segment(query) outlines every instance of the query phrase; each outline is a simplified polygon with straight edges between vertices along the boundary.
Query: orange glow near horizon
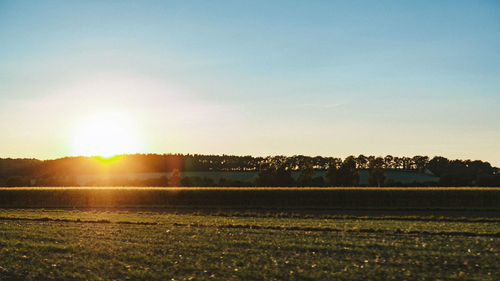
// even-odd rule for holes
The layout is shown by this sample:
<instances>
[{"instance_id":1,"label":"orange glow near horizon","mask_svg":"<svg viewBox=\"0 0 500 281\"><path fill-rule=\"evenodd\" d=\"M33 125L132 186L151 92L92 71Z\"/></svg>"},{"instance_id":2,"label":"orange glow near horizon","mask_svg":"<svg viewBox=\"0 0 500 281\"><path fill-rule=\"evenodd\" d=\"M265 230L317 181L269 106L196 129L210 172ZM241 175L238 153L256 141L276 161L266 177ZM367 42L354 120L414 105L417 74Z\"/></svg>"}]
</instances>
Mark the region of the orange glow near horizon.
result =
<instances>
[{"instance_id":1,"label":"orange glow near horizon","mask_svg":"<svg viewBox=\"0 0 500 281\"><path fill-rule=\"evenodd\" d=\"M75 127L75 131L73 142L73 154L81 156L100 156L106 158L119 154L138 153L141 149L140 135L133 121L126 115L112 112L105 112L103 113L94 113L81 120Z\"/></svg>"}]
</instances>

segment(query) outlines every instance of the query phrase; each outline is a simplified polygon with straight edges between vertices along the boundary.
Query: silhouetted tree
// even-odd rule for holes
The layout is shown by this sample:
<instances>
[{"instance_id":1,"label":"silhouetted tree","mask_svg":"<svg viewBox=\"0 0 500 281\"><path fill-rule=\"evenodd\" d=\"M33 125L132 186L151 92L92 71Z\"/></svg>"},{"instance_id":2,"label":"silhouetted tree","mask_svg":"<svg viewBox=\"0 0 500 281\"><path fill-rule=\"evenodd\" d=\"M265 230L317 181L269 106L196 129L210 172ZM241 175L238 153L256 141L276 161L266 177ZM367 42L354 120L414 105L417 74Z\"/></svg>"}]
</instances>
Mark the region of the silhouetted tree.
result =
<instances>
[{"instance_id":1,"label":"silhouetted tree","mask_svg":"<svg viewBox=\"0 0 500 281\"><path fill-rule=\"evenodd\" d=\"M297 180L297 185L300 186L311 186L314 175L314 169L312 163L309 161L305 161L300 168L300 173Z\"/></svg>"},{"instance_id":2,"label":"silhouetted tree","mask_svg":"<svg viewBox=\"0 0 500 281\"><path fill-rule=\"evenodd\" d=\"M369 161L367 157L361 154L356 159L355 157L356 164L359 169L363 169L367 168L368 161Z\"/></svg>"},{"instance_id":3,"label":"silhouetted tree","mask_svg":"<svg viewBox=\"0 0 500 281\"><path fill-rule=\"evenodd\" d=\"M429 157L425 156L414 156L412 159L416 169L421 172L424 172L427 166L429 161Z\"/></svg>"},{"instance_id":4,"label":"silhouetted tree","mask_svg":"<svg viewBox=\"0 0 500 281\"><path fill-rule=\"evenodd\" d=\"M384 159L380 157L373 159L369 162L368 167L369 171L368 182L369 180L369 185L373 186L377 186L379 187L383 185L385 181L386 177L386 175Z\"/></svg>"},{"instance_id":5,"label":"silhouetted tree","mask_svg":"<svg viewBox=\"0 0 500 281\"><path fill-rule=\"evenodd\" d=\"M441 176L448 171L449 167L449 160L446 158L438 156L436 156L430 160L427 166L428 169L433 173L438 176Z\"/></svg>"},{"instance_id":6,"label":"silhouetted tree","mask_svg":"<svg viewBox=\"0 0 500 281\"><path fill-rule=\"evenodd\" d=\"M286 162L284 158L277 158L273 159L270 159L266 162L261 163L258 172L256 179L256 184L259 186L294 186L295 184L294 180L291 174L291 169L290 164Z\"/></svg>"},{"instance_id":7,"label":"silhouetted tree","mask_svg":"<svg viewBox=\"0 0 500 281\"><path fill-rule=\"evenodd\" d=\"M384 157L384 161L386 168L395 168L393 160L394 160L394 157L392 155L388 155Z\"/></svg>"},{"instance_id":8,"label":"silhouetted tree","mask_svg":"<svg viewBox=\"0 0 500 281\"><path fill-rule=\"evenodd\" d=\"M356 162L354 157L353 156L349 156L343 161L337 172L340 185L345 186L355 186L359 185L359 172L356 166Z\"/></svg>"},{"instance_id":9,"label":"silhouetted tree","mask_svg":"<svg viewBox=\"0 0 500 281\"><path fill-rule=\"evenodd\" d=\"M111 158L93 157L66 157L58 159L41 161L34 159L0 159L0 185L30 185L32 179L37 186L63 186L74 185L81 182L75 180L82 175L96 176L96 179L86 181L84 185L110 185L115 186L138 185L146 185L150 184L155 186L180 185L180 180L175 177L169 181L162 179L125 179L117 177L104 177L105 175L122 174L153 173L171 173L175 170L184 172L247 171L258 171L256 185L278 186L295 185L291 172L299 172L299 185L312 185L319 186L325 183L330 186L353 185L346 170L345 164L337 158L329 157L296 155L288 157L283 156L261 157L220 155L178 154L134 154L130 155L119 155ZM430 171L441 179L437 185L446 186L493 186L498 185L498 169L491 166L488 162L467 160L451 160L438 156L429 160L428 156L398 157L387 155L384 159L385 169L396 169L415 170L421 172ZM351 156L355 163L356 169L367 169L368 165L376 157L360 155L356 158ZM310 172L311 164L313 171L326 171L323 177L308 176L304 171L305 163L309 163L306 170ZM220 184L201 179L194 179L199 184L213 185ZM331 163L338 160L337 164L331 166ZM231 181L219 183L226 185ZM248 185L253 183L237 183Z\"/></svg>"},{"instance_id":10,"label":"silhouetted tree","mask_svg":"<svg viewBox=\"0 0 500 281\"><path fill-rule=\"evenodd\" d=\"M335 158L329 162L325 175L326 184L329 186L340 186L341 184L339 179L338 170L339 169L342 162L341 159Z\"/></svg>"},{"instance_id":11,"label":"silhouetted tree","mask_svg":"<svg viewBox=\"0 0 500 281\"><path fill-rule=\"evenodd\" d=\"M172 187L176 187L180 186L180 174L178 169L174 169L169 179L168 180L168 185Z\"/></svg>"}]
</instances>

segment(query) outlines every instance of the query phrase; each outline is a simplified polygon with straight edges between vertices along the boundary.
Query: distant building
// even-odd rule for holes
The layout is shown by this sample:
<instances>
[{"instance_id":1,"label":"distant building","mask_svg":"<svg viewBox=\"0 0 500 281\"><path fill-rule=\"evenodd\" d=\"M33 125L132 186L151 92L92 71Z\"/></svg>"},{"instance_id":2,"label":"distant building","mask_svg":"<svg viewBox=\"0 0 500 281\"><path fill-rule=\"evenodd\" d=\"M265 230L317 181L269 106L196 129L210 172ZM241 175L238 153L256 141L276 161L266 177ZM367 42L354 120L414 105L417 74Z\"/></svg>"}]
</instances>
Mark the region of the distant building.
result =
<instances>
[{"instance_id":1,"label":"distant building","mask_svg":"<svg viewBox=\"0 0 500 281\"><path fill-rule=\"evenodd\" d=\"M430 184L437 183L440 178L428 170L424 172L420 172L415 170L399 170L386 170L386 179L383 185L395 185L400 184L407 185ZM369 171L365 169L360 171L360 185L368 185L368 179Z\"/></svg>"},{"instance_id":2,"label":"distant building","mask_svg":"<svg viewBox=\"0 0 500 281\"><path fill-rule=\"evenodd\" d=\"M433 184L438 182L440 179L429 171L422 172L411 170L386 170L386 178L384 185L392 186L397 185L418 185ZM163 177L171 177L171 172L165 173L139 173L121 174L99 175L84 175L76 176L76 183L79 185L93 185L97 182L114 181L123 182L139 180L157 179ZM180 177L190 177L207 178L212 180L216 183L222 179L230 181L237 181L250 184L253 183L258 173L257 171L205 171L196 172L181 172ZM359 185L364 186L368 185L368 170L364 169L360 171L360 178ZM325 171L315 171L315 177L324 176ZM299 171L292 171L292 178L297 179L300 173Z\"/></svg>"}]
</instances>

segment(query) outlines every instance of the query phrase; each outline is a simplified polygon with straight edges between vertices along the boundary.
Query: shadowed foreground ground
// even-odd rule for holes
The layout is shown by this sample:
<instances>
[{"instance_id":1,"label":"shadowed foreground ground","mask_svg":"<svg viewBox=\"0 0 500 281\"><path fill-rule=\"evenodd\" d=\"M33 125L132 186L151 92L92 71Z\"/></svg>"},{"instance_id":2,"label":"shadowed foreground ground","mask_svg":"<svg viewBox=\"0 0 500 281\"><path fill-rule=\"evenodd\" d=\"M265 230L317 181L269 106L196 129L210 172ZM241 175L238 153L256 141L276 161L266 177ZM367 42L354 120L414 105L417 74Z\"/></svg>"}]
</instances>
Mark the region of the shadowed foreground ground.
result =
<instances>
[{"instance_id":1,"label":"shadowed foreground ground","mask_svg":"<svg viewBox=\"0 0 500 281\"><path fill-rule=\"evenodd\" d=\"M174 209L166 211L139 209L118 210L16 209L0 209L0 280L38 280L42 279L91 280L108 279L127 280L224 280L228 279L243 280L346 280L405 279L416 280L431 279L500 280L500 221L497 217L375 216L295 212L208 210L188 210L184 208L179 213Z\"/></svg>"}]
</instances>

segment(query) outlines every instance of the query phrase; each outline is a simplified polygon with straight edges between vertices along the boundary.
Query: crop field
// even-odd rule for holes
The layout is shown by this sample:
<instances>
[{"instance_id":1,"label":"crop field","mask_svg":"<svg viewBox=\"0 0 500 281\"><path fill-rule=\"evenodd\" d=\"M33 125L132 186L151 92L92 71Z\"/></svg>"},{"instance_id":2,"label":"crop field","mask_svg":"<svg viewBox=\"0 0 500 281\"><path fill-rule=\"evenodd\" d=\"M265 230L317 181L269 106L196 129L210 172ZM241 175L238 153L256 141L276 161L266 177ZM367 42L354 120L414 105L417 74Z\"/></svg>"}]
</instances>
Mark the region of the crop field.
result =
<instances>
[{"instance_id":1,"label":"crop field","mask_svg":"<svg viewBox=\"0 0 500 281\"><path fill-rule=\"evenodd\" d=\"M132 197L123 197L117 201L90 199L98 194L109 196L110 189L78 189L87 201L71 201L72 206L50 206L76 195L53 189L16 189L6 193L0 189L0 196L8 194L16 203L9 205L4 196L0 203L0 280L260 280L454 280L500 280L500 219L498 205L497 189L484 190L490 199L480 197L482 189L467 201L458 188L453 196L467 203L462 209L451 203L440 207L438 198L424 205L415 204L405 209L402 205L372 206L373 202L382 202L382 196L356 208L351 205L352 198L343 201L330 199L322 201L316 197L317 189L304 190L304 200L323 203L302 209L295 201L267 200L248 199L255 204L243 205L229 204L230 200L219 190L211 190L223 198L218 200L206 189L191 190L177 189L194 197L193 201L186 201L187 196L166 202L164 197L150 206L145 198L132 202ZM20 193L41 192L41 198L26 197L23 206ZM49 199L43 192L59 196L44 207L40 198ZM431 193L420 194L416 202L425 202L422 198L429 194L441 194L437 188ZM136 195L152 189L128 189ZM358 190L351 190L358 200L365 195ZM331 189L335 196L343 193L345 189ZM482 209L477 200L491 203ZM289 198L298 190L288 189ZM107 202L113 202L112 206L101 206ZM207 197L204 203L199 192ZM407 192L422 192L415 188ZM78 206L82 202L86 202L89 206ZM276 192L285 190L261 189ZM34 208L28 204L41 204ZM397 189L388 192L403 192ZM72 192L77 189L65 189Z\"/></svg>"},{"instance_id":2,"label":"crop field","mask_svg":"<svg viewBox=\"0 0 500 281\"><path fill-rule=\"evenodd\" d=\"M0 207L97 207L188 206L264 207L314 208L319 209L342 208L366 208L415 209L434 208L500 210L500 188L105 188L57 188L6 188L0 189Z\"/></svg>"}]
</instances>

